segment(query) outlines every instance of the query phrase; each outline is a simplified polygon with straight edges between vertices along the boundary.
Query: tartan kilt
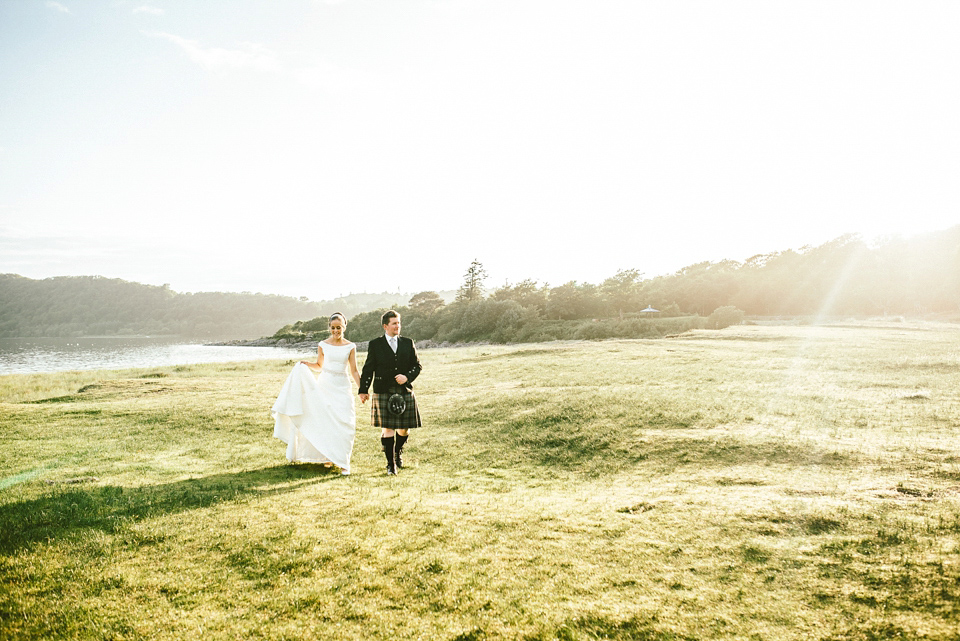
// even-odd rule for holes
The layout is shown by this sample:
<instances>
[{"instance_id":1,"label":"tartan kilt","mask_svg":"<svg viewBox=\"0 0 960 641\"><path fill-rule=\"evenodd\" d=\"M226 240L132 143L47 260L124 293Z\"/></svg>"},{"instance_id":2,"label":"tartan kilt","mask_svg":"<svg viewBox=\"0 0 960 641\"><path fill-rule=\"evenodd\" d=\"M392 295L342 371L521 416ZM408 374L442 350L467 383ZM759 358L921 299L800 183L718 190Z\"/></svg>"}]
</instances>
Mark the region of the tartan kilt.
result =
<instances>
[{"instance_id":1,"label":"tartan kilt","mask_svg":"<svg viewBox=\"0 0 960 641\"><path fill-rule=\"evenodd\" d=\"M403 395L406 406L404 413L398 417L388 410L388 401L392 393L372 394L371 415L371 423L373 427L395 430L417 428L422 426L421 419L415 396L412 391L404 391Z\"/></svg>"}]
</instances>

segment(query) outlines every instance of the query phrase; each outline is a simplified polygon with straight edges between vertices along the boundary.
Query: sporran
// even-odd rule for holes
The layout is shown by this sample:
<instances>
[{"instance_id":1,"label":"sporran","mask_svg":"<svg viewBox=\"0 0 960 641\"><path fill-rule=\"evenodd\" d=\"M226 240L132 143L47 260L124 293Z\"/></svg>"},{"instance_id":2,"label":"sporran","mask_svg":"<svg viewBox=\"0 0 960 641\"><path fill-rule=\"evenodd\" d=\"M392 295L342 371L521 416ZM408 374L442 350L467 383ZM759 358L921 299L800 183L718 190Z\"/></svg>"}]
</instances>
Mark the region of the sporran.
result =
<instances>
[{"instance_id":1,"label":"sporran","mask_svg":"<svg viewBox=\"0 0 960 641\"><path fill-rule=\"evenodd\" d=\"M404 396L398 393L393 393L388 399L387 405L388 407L388 411L395 416L402 416L406 410L406 402Z\"/></svg>"}]
</instances>

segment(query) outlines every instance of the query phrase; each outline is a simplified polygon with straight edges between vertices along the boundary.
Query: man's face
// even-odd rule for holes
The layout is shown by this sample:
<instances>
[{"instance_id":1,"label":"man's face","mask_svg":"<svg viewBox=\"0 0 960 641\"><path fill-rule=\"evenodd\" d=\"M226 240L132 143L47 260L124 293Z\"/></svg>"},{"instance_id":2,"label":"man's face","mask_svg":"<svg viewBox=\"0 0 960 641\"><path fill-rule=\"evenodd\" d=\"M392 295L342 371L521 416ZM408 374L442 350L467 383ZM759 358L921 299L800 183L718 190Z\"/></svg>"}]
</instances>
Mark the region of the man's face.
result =
<instances>
[{"instance_id":1,"label":"man's face","mask_svg":"<svg viewBox=\"0 0 960 641\"><path fill-rule=\"evenodd\" d=\"M399 334L401 327L401 323L399 317L392 317L388 323L383 326L385 333L389 336L396 336Z\"/></svg>"}]
</instances>

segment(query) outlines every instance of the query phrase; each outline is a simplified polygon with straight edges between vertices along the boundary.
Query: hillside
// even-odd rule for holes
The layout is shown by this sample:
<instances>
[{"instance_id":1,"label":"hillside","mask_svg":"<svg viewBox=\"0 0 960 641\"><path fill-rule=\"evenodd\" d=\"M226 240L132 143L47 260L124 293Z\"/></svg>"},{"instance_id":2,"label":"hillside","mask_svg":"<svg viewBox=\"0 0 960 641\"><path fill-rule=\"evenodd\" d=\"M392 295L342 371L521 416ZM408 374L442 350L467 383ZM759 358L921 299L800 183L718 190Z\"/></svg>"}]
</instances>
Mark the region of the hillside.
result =
<instances>
[{"instance_id":1,"label":"hillside","mask_svg":"<svg viewBox=\"0 0 960 641\"><path fill-rule=\"evenodd\" d=\"M62 277L34 280L13 274L0 275L0 337L150 334L169 334L210 338L248 339L300 330L316 318L322 328L328 315L339 310L351 321L351 337L360 341L379 333L379 311L394 306L404 312L404 332L418 340L520 342L573 338L633 337L684 331L678 326L649 327L648 305L658 310L654 318L707 317L722 308L732 307L749 316L834 317L908 316L960 320L960 225L942 231L868 244L856 236L844 236L819 246L757 255L745 261L700 262L670 274L647 278L636 269L625 269L597 284L574 281L553 285L526 280L490 291L479 286L472 295L453 302L460 292L354 294L321 302L276 295L213 292L177 293L164 286L153 286L96 276Z\"/></svg>"},{"instance_id":2,"label":"hillside","mask_svg":"<svg viewBox=\"0 0 960 641\"><path fill-rule=\"evenodd\" d=\"M13 274L0 274L0 338L19 337L66 337L88 335L179 335L195 337L259 337L294 319L329 314L339 310L351 316L378 307L402 304L409 300L410 294L356 294L329 301L316 302L301 298L255 293L230 293L218 292L178 293L165 286L156 286L96 276L59 277L36 280Z\"/></svg>"},{"instance_id":3,"label":"hillside","mask_svg":"<svg viewBox=\"0 0 960 641\"><path fill-rule=\"evenodd\" d=\"M717 329L742 322L745 316L756 318L790 318L797 322L816 322L839 318L904 317L960 321L960 225L950 229L906 239L893 237L870 246L857 236L844 236L819 246L755 256L746 261L701 262L665 276L646 278L636 270L623 270L597 284L573 281L552 287L528 280L487 292L478 290L473 297L464 295L451 304L432 291L415 294L408 306L397 308L403 314L404 334L418 341L431 341L435 344L474 342L510 343L561 340L658 337L704 327ZM349 329L351 340L366 341L380 334L380 309L351 316ZM326 328L325 317L283 325L273 338L293 343Z\"/></svg>"}]
</instances>

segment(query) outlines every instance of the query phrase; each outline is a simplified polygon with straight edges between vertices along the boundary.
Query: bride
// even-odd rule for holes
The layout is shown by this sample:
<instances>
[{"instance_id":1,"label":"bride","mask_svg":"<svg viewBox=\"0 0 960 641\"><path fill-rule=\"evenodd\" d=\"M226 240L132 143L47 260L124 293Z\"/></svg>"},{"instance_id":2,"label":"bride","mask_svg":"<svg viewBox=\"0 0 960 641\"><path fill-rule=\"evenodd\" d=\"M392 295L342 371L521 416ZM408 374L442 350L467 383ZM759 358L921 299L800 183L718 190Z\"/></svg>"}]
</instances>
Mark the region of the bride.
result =
<instances>
[{"instance_id":1,"label":"bride","mask_svg":"<svg viewBox=\"0 0 960 641\"><path fill-rule=\"evenodd\" d=\"M290 372L271 411L275 421L274 436L287 443L286 458L293 463L319 463L338 466L344 475L350 474L350 459L354 442L356 419L353 389L348 378L348 372L358 387L361 382L356 360L356 345L343 337L347 323L343 314L335 313L329 319L330 338L319 343L316 362L300 361Z\"/></svg>"}]
</instances>

